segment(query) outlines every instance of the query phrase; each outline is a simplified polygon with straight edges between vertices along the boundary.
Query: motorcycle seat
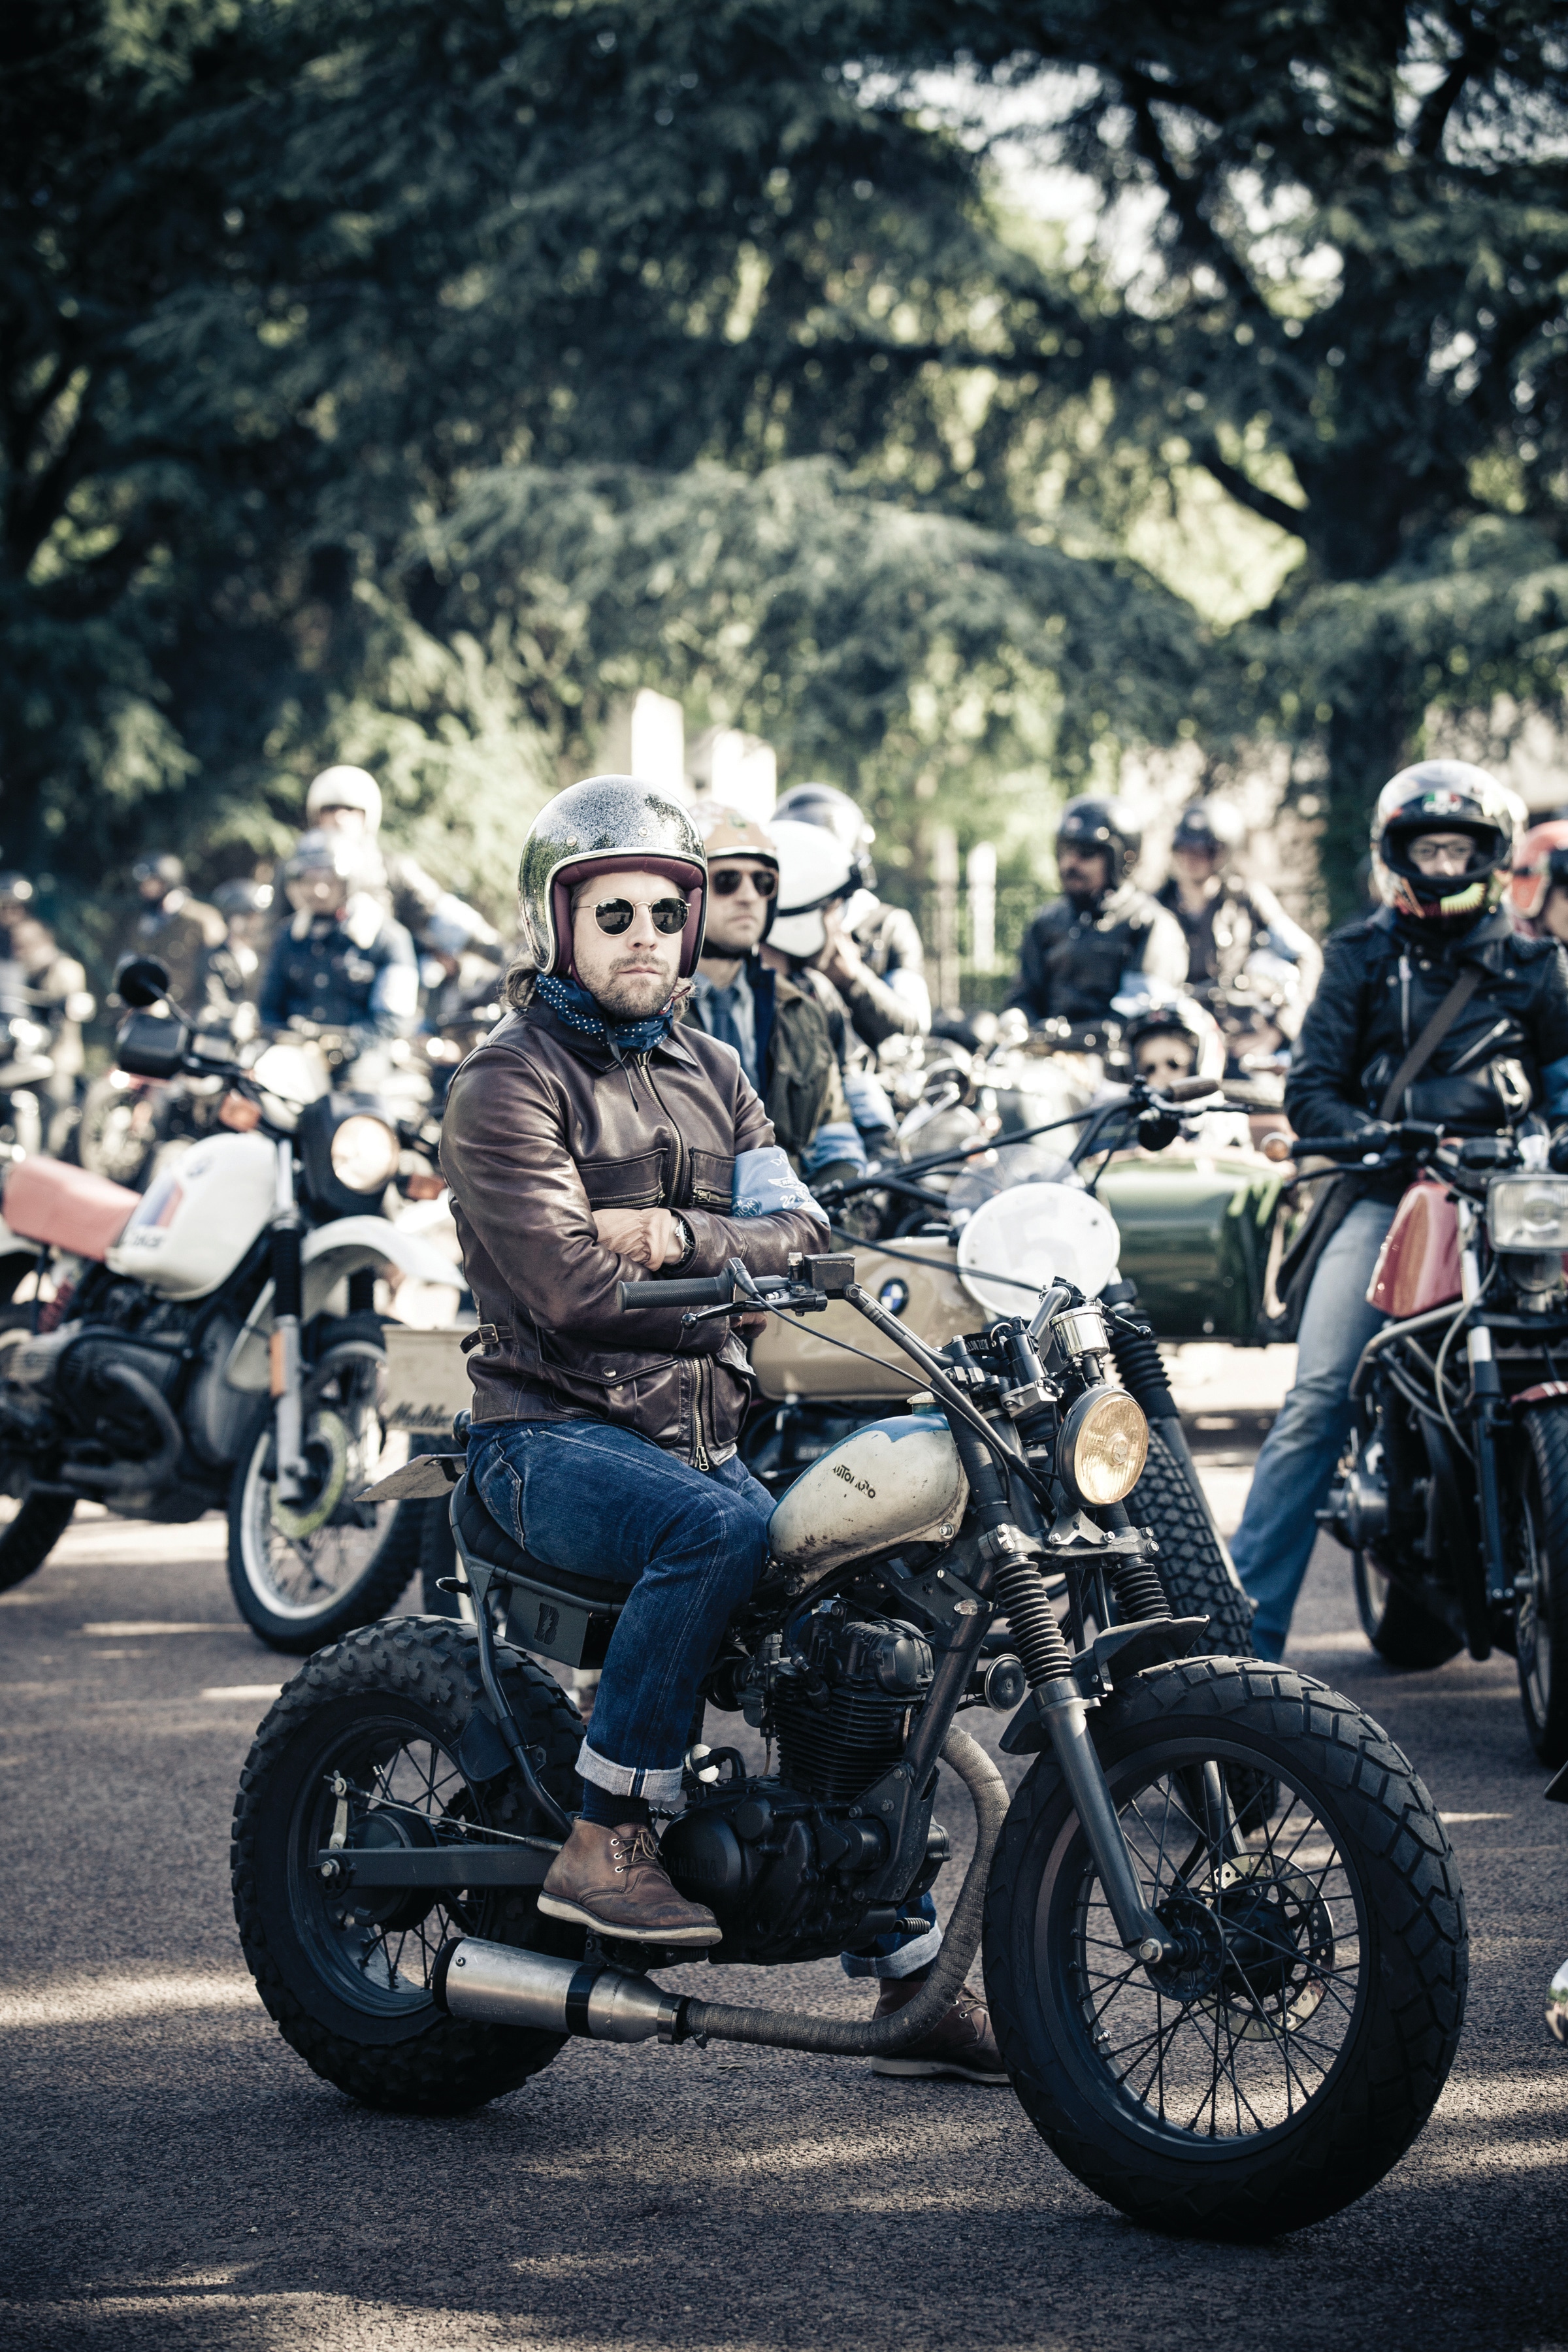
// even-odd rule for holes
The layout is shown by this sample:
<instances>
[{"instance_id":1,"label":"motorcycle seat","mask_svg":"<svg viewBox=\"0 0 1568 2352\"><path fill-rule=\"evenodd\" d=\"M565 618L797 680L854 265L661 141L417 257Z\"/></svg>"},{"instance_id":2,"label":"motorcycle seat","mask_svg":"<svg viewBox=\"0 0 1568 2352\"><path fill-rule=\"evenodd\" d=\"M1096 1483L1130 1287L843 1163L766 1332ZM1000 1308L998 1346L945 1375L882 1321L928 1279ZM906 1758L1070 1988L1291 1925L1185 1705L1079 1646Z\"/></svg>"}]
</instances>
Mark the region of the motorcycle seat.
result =
<instances>
[{"instance_id":1,"label":"motorcycle seat","mask_svg":"<svg viewBox=\"0 0 1568 2352\"><path fill-rule=\"evenodd\" d=\"M573 1666L601 1665L614 1625L632 1587L626 1580L575 1574L542 1561L517 1543L489 1512L465 1474L453 1490L450 1509L454 1542L466 1570L474 1559L509 1578L508 1632L521 1647Z\"/></svg>"},{"instance_id":2,"label":"motorcycle seat","mask_svg":"<svg viewBox=\"0 0 1568 2352\"><path fill-rule=\"evenodd\" d=\"M43 1156L14 1162L4 1187L3 1217L12 1232L24 1238L60 1248L79 1256L101 1262L121 1236L133 1211L142 1205L141 1194L83 1169Z\"/></svg>"}]
</instances>

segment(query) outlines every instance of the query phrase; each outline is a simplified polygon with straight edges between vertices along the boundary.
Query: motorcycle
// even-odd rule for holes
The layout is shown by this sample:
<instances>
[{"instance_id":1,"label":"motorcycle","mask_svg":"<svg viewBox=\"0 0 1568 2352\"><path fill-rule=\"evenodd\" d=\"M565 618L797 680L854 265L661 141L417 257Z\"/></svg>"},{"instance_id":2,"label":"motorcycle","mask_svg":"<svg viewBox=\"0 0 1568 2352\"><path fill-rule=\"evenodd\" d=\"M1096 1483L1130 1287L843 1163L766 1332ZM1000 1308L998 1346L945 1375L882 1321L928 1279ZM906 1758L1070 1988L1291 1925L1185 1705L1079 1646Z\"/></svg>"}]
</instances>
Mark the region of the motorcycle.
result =
<instances>
[{"instance_id":1,"label":"motorcycle","mask_svg":"<svg viewBox=\"0 0 1568 2352\"><path fill-rule=\"evenodd\" d=\"M1514 1654L1526 1729L1538 1756L1552 1766L1568 1761L1568 1680L1554 1675L1554 1632L1568 1622L1568 1301L1563 1255L1568 1249L1568 1177L1550 1172L1545 1136L1483 1136L1458 1142L1432 1127L1410 1122L1391 1129L1385 1150L1369 1156L1363 1139L1300 1138L1294 1151L1354 1166L1397 1170L1409 1176L1367 1296L1391 1318L1364 1350L1352 1386L1356 1420L1321 1522L1352 1554L1360 1621L1371 1643L1393 1666L1434 1669L1465 1647L1479 1661L1499 1647Z\"/></svg>"},{"instance_id":2,"label":"motorcycle","mask_svg":"<svg viewBox=\"0 0 1568 2352\"><path fill-rule=\"evenodd\" d=\"M390 1271L457 1290L456 1269L375 1212L402 1155L398 1134L374 1097L328 1094L298 1112L266 1091L254 1071L208 1054L182 1021L152 1013L169 984L162 965L138 959L118 979L131 1013L116 1041L121 1067L155 1081L194 1076L221 1089L223 1128L196 1143L142 1195L47 1158L13 1160L0 1205L0 1492L16 1498L14 1515L0 1529L0 1591L14 1586L43 1564L85 1497L129 1517L177 1524L227 1507L229 1580L241 1614L272 1648L302 1653L379 1615L400 1593L416 1564L399 1549L392 1511L364 1499L365 1489L407 1446L389 1450L379 1410L385 1356L374 1285Z\"/></svg>"},{"instance_id":3,"label":"motorcycle","mask_svg":"<svg viewBox=\"0 0 1568 2352\"><path fill-rule=\"evenodd\" d=\"M1160 1574L1173 1608L1209 1615L1228 1655L1252 1654L1251 1612L1202 1488L1153 1335L1194 1337L1186 1292L1198 1286L1211 1311L1236 1297L1238 1313L1251 1318L1259 1304L1269 1222L1283 1182L1274 1176L1258 1187L1266 1206L1252 1216L1234 1214L1236 1183L1208 1166L1135 1167L1083 1183L1077 1171L1118 1151L1151 1117L1175 1140L1181 1110L1215 1092L1213 1082L1198 1077L1158 1094L1140 1080L1089 1111L1069 1112L994 1149L975 1125L955 1149L826 1189L823 1201L835 1213L869 1189L890 1186L899 1203L917 1202L924 1229L857 1248L858 1279L924 1345L943 1345L967 1328L976 1305L1001 1313L1040 1293L1070 1248L1072 1276L1088 1294L1141 1312L1111 1327L1118 1374L1152 1424L1148 1461L1131 1509L1158 1540ZM760 1396L741 1436L741 1455L754 1476L776 1494L908 1387L898 1352L852 1348L855 1317L831 1307L816 1327L770 1321L750 1351ZM1035 1139L1068 1127L1065 1153ZM1119 1271L1135 1247L1142 1278L1135 1283ZM1115 1197L1116 1213L1098 1197L1095 1186Z\"/></svg>"},{"instance_id":4,"label":"motorcycle","mask_svg":"<svg viewBox=\"0 0 1568 2352\"><path fill-rule=\"evenodd\" d=\"M73 992L58 1003L29 986L25 967L12 959L0 960L0 1146L14 1153L38 1154L61 1123L62 1107L56 1101L57 1083L55 1023L61 1019L76 1024L92 1017L97 1003L86 991Z\"/></svg>"},{"instance_id":5,"label":"motorcycle","mask_svg":"<svg viewBox=\"0 0 1568 2352\"><path fill-rule=\"evenodd\" d=\"M571 1824L579 1717L532 1652L573 1666L604 1658L625 1592L559 1571L512 1541L468 1487L462 1454L412 1462L378 1491L447 1493L472 1628L425 1618L368 1628L317 1655L268 1713L246 1764L234 1818L234 1899L247 1963L283 2037L322 2077L367 2105L409 2113L458 2114L520 2087L577 2034L616 2043L731 2042L841 2055L895 2055L945 2013L983 1944L987 2000L1013 2086L1039 2134L1087 2187L1148 2226L1233 2239L1270 2237L1335 2212L1379 2180L1422 2127L1449 2071L1463 2015L1467 1946L1458 1874L1440 1816L1408 1763L1360 1709L1286 1668L1211 1655L1205 1618L1173 1619L1128 1506L1143 1464L1148 1424L1110 1370L1124 1314L1056 1279L1037 1307L930 1349L858 1281L851 1255L821 1254L759 1282L735 1259L721 1277L625 1284L622 1307L681 1306L691 1322L742 1314L858 1317L911 1365L921 1391L830 1450L780 1498L763 1582L731 1622L701 1689L705 1706L742 1717L778 1756L762 1774L694 1727L682 1811L661 1842L674 1884L712 1908L723 1931L710 1963L791 1967L909 1930L950 1849L934 1808L944 1760L973 1804L975 1847L931 1972L903 2010L860 2021L666 1989L656 1976L691 1955L592 1937L539 1916L536 1891ZM956 1716L977 1706L1008 1716L1001 1748L1029 1763L1015 1795ZM1047 1572L1067 1579L1067 1627L1050 1605ZM986 1634L1004 1615L1009 1652L988 1656Z\"/></svg>"}]
</instances>

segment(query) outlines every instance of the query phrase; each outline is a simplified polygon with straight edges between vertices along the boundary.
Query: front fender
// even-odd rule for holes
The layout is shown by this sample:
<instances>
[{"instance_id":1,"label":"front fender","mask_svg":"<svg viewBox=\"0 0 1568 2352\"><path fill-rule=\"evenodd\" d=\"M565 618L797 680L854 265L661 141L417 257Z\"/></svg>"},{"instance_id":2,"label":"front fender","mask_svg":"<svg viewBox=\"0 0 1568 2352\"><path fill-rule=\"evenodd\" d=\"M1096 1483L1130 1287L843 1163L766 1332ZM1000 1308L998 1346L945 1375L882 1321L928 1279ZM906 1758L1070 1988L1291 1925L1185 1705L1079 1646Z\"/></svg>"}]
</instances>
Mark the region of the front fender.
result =
<instances>
[{"instance_id":1,"label":"front fender","mask_svg":"<svg viewBox=\"0 0 1568 2352\"><path fill-rule=\"evenodd\" d=\"M393 1268L406 1278L452 1289L454 1311L462 1286L461 1271L434 1250L385 1220L369 1214L343 1218L308 1232L301 1244L303 1321L322 1312L338 1284L355 1272ZM226 1360L224 1375L232 1387L253 1393L262 1393L269 1385L268 1339L272 1326L272 1286L269 1281L258 1299Z\"/></svg>"}]
</instances>

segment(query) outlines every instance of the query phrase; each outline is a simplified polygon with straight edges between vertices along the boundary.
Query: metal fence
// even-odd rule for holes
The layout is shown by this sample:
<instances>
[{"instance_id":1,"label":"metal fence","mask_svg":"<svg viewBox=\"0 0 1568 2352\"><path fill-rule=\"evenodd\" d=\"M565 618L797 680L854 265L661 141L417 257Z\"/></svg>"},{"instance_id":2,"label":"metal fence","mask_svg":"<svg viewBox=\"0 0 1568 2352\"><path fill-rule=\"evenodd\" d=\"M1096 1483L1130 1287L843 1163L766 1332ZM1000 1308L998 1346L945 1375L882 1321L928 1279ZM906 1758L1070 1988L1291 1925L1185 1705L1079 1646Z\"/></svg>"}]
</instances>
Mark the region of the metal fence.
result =
<instances>
[{"instance_id":1,"label":"metal fence","mask_svg":"<svg viewBox=\"0 0 1568 2352\"><path fill-rule=\"evenodd\" d=\"M914 918L926 950L927 973L933 1006L948 1010L1001 1009L1017 982L1020 943L1027 925L1050 895L1037 882L998 885L983 868L979 875L912 885L898 877L886 877L880 895L907 908Z\"/></svg>"}]
</instances>

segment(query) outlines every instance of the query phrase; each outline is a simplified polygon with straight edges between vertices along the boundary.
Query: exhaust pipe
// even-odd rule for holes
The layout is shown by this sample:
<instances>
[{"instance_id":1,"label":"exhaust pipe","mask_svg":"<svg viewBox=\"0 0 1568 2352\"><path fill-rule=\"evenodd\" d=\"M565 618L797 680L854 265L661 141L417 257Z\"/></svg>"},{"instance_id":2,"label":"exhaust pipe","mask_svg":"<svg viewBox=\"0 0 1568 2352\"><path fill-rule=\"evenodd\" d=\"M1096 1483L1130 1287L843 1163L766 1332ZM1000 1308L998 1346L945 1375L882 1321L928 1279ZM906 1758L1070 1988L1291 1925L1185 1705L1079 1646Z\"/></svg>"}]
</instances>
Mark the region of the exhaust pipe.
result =
<instances>
[{"instance_id":1,"label":"exhaust pipe","mask_svg":"<svg viewBox=\"0 0 1568 2352\"><path fill-rule=\"evenodd\" d=\"M445 1942L437 1955L431 1979L431 1994L438 2006L455 2018L502 2023L538 2031L631 2043L656 2038L670 2043L679 2038L687 1998L668 1993L647 1979L629 1973L474 1938L459 1938Z\"/></svg>"}]
</instances>

